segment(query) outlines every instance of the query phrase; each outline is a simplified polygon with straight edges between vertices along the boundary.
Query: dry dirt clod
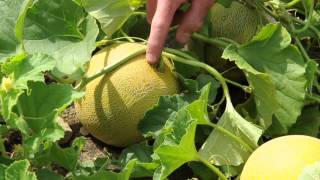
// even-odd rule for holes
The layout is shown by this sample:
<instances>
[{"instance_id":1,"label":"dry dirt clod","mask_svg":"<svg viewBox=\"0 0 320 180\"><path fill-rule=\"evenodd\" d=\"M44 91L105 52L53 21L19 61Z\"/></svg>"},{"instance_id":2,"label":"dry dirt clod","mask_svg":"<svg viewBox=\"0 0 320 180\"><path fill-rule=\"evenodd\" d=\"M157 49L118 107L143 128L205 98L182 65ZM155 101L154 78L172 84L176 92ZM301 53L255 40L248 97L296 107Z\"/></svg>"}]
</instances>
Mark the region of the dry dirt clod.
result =
<instances>
[{"instance_id":1,"label":"dry dirt clod","mask_svg":"<svg viewBox=\"0 0 320 180\"><path fill-rule=\"evenodd\" d=\"M67 123L60 117L58 117L57 123L62 127L65 133L64 137L61 139L59 141L60 144L64 144L68 143L71 139L73 134L73 132L68 123Z\"/></svg>"}]
</instances>

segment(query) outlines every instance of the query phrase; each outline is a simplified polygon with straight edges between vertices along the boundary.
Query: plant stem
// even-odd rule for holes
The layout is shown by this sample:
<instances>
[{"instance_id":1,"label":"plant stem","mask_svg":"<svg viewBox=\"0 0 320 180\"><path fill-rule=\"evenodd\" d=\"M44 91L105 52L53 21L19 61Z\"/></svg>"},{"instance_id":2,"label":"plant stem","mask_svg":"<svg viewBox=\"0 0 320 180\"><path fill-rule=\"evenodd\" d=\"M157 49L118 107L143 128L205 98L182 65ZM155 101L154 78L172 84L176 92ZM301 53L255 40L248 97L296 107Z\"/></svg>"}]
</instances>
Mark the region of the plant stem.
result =
<instances>
[{"instance_id":1,"label":"plant stem","mask_svg":"<svg viewBox=\"0 0 320 180\"><path fill-rule=\"evenodd\" d=\"M201 34L197 33L193 33L192 36L192 38L208 43L214 45L216 45L222 48L226 48L226 47L231 44L229 43L217 38L210 38Z\"/></svg>"},{"instance_id":2,"label":"plant stem","mask_svg":"<svg viewBox=\"0 0 320 180\"><path fill-rule=\"evenodd\" d=\"M129 42L134 43L135 42L134 39L131 38L128 34L123 31L123 29L120 29L120 33L124 36L122 37L126 38Z\"/></svg>"},{"instance_id":3,"label":"plant stem","mask_svg":"<svg viewBox=\"0 0 320 180\"><path fill-rule=\"evenodd\" d=\"M145 39L137 37L129 36L127 37L121 37L110 40L106 39L101 40L97 42L96 43L96 47L98 47L106 45L110 43L114 43L115 42L124 40L129 38L135 40L142 41L140 42L146 43L147 41Z\"/></svg>"},{"instance_id":4,"label":"plant stem","mask_svg":"<svg viewBox=\"0 0 320 180\"><path fill-rule=\"evenodd\" d=\"M96 47L100 47L105 45L111 42L113 42L113 40L108 40L105 39L98 41L95 43Z\"/></svg>"},{"instance_id":5,"label":"plant stem","mask_svg":"<svg viewBox=\"0 0 320 180\"><path fill-rule=\"evenodd\" d=\"M225 77L225 81L230 84L232 84L232 85L237 87L241 89L245 92L251 94L252 93L252 89L248 86L246 86L236 82L226 78Z\"/></svg>"},{"instance_id":6,"label":"plant stem","mask_svg":"<svg viewBox=\"0 0 320 180\"><path fill-rule=\"evenodd\" d=\"M308 94L305 96L309 99L317 102L320 103L320 96L315 96Z\"/></svg>"},{"instance_id":7,"label":"plant stem","mask_svg":"<svg viewBox=\"0 0 320 180\"><path fill-rule=\"evenodd\" d=\"M295 40L304 58L306 62L310 61L309 55L307 53L304 48L304 47L299 39L300 38L295 37Z\"/></svg>"},{"instance_id":8,"label":"plant stem","mask_svg":"<svg viewBox=\"0 0 320 180\"><path fill-rule=\"evenodd\" d=\"M169 53L177 55L193 61L199 61L199 60L193 57L188 54L178 50L170 48L165 48L164 51L169 52Z\"/></svg>"},{"instance_id":9,"label":"plant stem","mask_svg":"<svg viewBox=\"0 0 320 180\"><path fill-rule=\"evenodd\" d=\"M174 54L169 53L167 52L163 52L162 54L170 59L174 61L181 62L181 63L204 69L216 78L221 83L223 91L226 97L227 102L230 103L231 103L231 97L230 99L229 89L224 78L223 77L217 70L206 64L198 61L187 60Z\"/></svg>"},{"instance_id":10,"label":"plant stem","mask_svg":"<svg viewBox=\"0 0 320 180\"><path fill-rule=\"evenodd\" d=\"M206 124L208 125L215 129L219 131L233 140L237 142L243 146L248 150L248 152L252 153L254 150L255 149L250 146L244 141L240 138L224 128L220 126L210 122L211 123Z\"/></svg>"},{"instance_id":11,"label":"plant stem","mask_svg":"<svg viewBox=\"0 0 320 180\"><path fill-rule=\"evenodd\" d=\"M301 0L292 0L292 1L286 4L285 7L285 8L289 8L299 3Z\"/></svg>"},{"instance_id":12,"label":"plant stem","mask_svg":"<svg viewBox=\"0 0 320 180\"><path fill-rule=\"evenodd\" d=\"M202 158L201 158L199 155L198 160L205 165L212 171L217 175L218 175L221 180L228 180L228 178L216 167L206 160Z\"/></svg>"},{"instance_id":13,"label":"plant stem","mask_svg":"<svg viewBox=\"0 0 320 180\"><path fill-rule=\"evenodd\" d=\"M147 13L145 12L140 11L136 11L131 14L134 16L138 15L143 16L147 16Z\"/></svg>"},{"instance_id":14,"label":"plant stem","mask_svg":"<svg viewBox=\"0 0 320 180\"><path fill-rule=\"evenodd\" d=\"M128 56L127 56L116 63L108 67L103 68L101 71L89 77L84 77L81 82L77 85L75 89L79 91L83 88L90 82L99 77L107 73L109 73L116 69L122 65L128 62L133 59L133 58L145 53L146 52L146 48L143 48L135 52Z\"/></svg>"}]
</instances>

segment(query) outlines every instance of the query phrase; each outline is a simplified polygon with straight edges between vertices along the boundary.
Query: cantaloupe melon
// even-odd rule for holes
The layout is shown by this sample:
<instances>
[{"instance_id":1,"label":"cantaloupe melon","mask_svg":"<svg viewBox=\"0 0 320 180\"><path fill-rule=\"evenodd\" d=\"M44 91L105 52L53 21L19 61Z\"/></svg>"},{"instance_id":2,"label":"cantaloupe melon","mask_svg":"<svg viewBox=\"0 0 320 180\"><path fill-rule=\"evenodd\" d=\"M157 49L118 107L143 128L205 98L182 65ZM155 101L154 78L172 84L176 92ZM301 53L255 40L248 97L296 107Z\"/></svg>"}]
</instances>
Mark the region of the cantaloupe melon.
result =
<instances>
[{"instance_id":1,"label":"cantaloupe melon","mask_svg":"<svg viewBox=\"0 0 320 180\"><path fill-rule=\"evenodd\" d=\"M111 73L98 78L87 84L85 92L85 97L80 100L76 103L76 108L79 119L85 128L94 136L98 139L110 145L122 147L135 143L142 140L142 136L137 127L138 123L144 116L145 112L156 104L162 95L171 95L179 92L177 77L172 72L172 67L168 60L164 58L164 67L161 72L147 63L145 55L141 55L134 58L126 64L117 69ZM109 46L96 54L92 58L87 72L87 76L91 76L105 67L113 64L142 48L143 45L132 43L124 43Z\"/></svg>"},{"instance_id":2,"label":"cantaloupe melon","mask_svg":"<svg viewBox=\"0 0 320 180\"><path fill-rule=\"evenodd\" d=\"M228 9L222 5L217 3L212 7L210 17L212 27L211 32L211 37L224 37L235 41L241 44L247 42L258 32L261 27L263 23L263 17L258 14L256 10L252 9L247 6L236 1L233 1ZM225 71L236 65L230 61L221 59L222 53L223 51L217 47L213 46L207 48L207 63L211 65L221 72ZM225 76L236 81L240 80L243 75L240 70L235 69L225 74Z\"/></svg>"},{"instance_id":3,"label":"cantaloupe melon","mask_svg":"<svg viewBox=\"0 0 320 180\"><path fill-rule=\"evenodd\" d=\"M240 179L243 180L297 180L305 167L312 165L316 162L320 161L320 139L315 138L307 136L299 135L290 135L277 138L267 142L258 148L249 158L245 165Z\"/></svg>"}]
</instances>

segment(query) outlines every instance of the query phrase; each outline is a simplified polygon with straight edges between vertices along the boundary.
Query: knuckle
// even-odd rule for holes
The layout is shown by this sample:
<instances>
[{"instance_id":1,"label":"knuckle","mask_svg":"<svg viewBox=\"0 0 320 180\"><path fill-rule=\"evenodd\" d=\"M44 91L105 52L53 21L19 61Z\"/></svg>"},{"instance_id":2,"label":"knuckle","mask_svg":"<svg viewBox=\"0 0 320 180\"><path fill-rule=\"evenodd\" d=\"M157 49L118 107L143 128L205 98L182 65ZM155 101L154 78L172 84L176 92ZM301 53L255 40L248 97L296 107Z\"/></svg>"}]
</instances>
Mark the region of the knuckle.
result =
<instances>
[{"instance_id":1,"label":"knuckle","mask_svg":"<svg viewBox=\"0 0 320 180\"><path fill-rule=\"evenodd\" d=\"M190 23L189 28L191 32L196 32L197 31L202 27L203 23L204 22L197 20L199 21L192 21L194 22Z\"/></svg>"}]
</instances>

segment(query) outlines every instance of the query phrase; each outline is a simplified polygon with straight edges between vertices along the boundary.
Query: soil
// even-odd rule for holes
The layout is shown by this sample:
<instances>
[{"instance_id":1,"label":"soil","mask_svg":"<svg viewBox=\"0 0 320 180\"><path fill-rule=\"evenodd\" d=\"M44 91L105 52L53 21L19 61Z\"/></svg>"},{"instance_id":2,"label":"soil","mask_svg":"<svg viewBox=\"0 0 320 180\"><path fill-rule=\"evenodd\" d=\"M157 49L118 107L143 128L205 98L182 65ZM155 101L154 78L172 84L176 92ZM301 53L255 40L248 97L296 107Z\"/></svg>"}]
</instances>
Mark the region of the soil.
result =
<instances>
[{"instance_id":1,"label":"soil","mask_svg":"<svg viewBox=\"0 0 320 180\"><path fill-rule=\"evenodd\" d=\"M86 142L86 143L81 153L80 160L80 161L84 162L89 161L93 161L100 157L104 157L108 154L107 145L99 141L93 137L86 131L77 118L76 113L74 106L70 106L61 116L65 122L69 125L72 130L72 135L70 139L62 144L60 142L60 146L65 147L70 146L75 138L79 137L81 136L85 138Z\"/></svg>"}]
</instances>

